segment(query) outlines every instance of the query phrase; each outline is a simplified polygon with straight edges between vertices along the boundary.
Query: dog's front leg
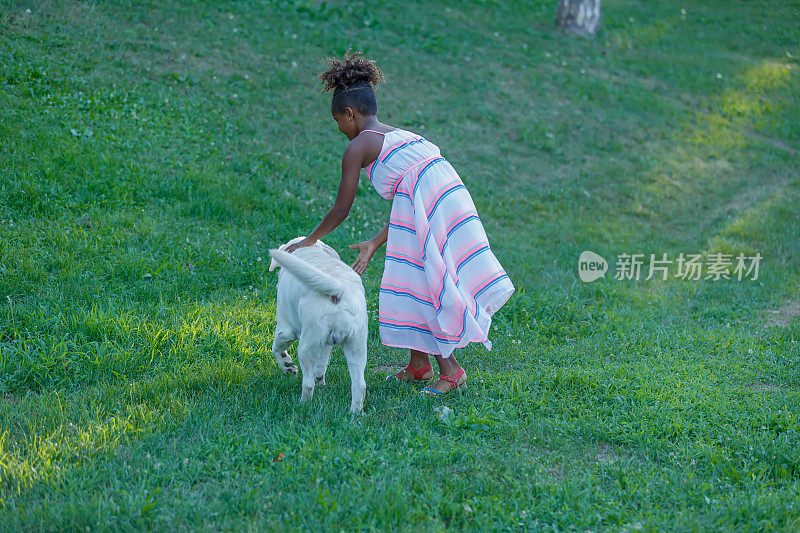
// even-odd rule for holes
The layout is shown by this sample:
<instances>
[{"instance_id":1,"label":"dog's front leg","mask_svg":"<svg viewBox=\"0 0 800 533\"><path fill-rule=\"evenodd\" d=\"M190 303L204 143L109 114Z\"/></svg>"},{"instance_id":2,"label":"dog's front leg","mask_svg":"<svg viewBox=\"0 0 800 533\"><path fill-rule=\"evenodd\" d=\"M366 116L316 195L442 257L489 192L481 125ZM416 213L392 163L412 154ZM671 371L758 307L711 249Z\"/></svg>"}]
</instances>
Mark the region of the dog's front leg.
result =
<instances>
[{"instance_id":1,"label":"dog's front leg","mask_svg":"<svg viewBox=\"0 0 800 533\"><path fill-rule=\"evenodd\" d=\"M286 350L289 346L296 338L296 336L293 331L288 331L278 326L275 332L272 351L279 369L285 374L291 374L296 375L298 370L291 357Z\"/></svg>"},{"instance_id":2,"label":"dog's front leg","mask_svg":"<svg viewBox=\"0 0 800 533\"><path fill-rule=\"evenodd\" d=\"M325 343L320 349L319 355L315 367L314 372L315 386L323 386L326 384L325 377L328 365L329 365L330 357L333 346Z\"/></svg>"}]
</instances>

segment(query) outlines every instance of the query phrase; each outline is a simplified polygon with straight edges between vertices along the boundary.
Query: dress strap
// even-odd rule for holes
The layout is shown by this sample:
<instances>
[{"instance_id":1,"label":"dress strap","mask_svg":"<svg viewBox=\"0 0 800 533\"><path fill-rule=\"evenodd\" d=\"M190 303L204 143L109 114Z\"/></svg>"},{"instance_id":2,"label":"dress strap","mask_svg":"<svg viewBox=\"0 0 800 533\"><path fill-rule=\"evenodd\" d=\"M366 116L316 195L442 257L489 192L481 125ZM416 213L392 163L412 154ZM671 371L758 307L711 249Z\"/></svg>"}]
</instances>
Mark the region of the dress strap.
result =
<instances>
[{"instance_id":1,"label":"dress strap","mask_svg":"<svg viewBox=\"0 0 800 533\"><path fill-rule=\"evenodd\" d=\"M376 131L377 130L365 129L361 131L361 133L366 132L371 132L383 135L384 135L387 133Z\"/></svg>"}]
</instances>

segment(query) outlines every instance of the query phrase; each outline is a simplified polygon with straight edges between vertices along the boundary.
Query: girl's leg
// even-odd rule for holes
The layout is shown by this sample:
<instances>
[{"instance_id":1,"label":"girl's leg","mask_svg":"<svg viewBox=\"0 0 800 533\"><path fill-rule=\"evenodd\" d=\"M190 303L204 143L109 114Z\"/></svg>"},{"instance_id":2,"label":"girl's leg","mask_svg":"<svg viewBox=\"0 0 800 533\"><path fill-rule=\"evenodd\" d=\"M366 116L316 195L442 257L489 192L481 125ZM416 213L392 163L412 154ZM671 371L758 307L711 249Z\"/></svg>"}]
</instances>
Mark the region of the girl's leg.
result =
<instances>
[{"instance_id":1,"label":"girl's leg","mask_svg":"<svg viewBox=\"0 0 800 533\"><path fill-rule=\"evenodd\" d=\"M430 365L429 354L416 350L410 349L410 359L409 366L413 369L418 370L427 366ZM414 379L414 375L406 370L403 370L396 374L399 379L405 381ZM429 379L433 377L433 371L432 369L424 374L423 379Z\"/></svg>"},{"instance_id":2,"label":"girl's leg","mask_svg":"<svg viewBox=\"0 0 800 533\"><path fill-rule=\"evenodd\" d=\"M455 354L451 354L449 357L445 358L437 354L435 358L439 367L440 374L450 377L455 376L462 368L456 359ZM438 380L430 386L445 393L452 385L451 382L444 380ZM466 381L466 376L459 379L459 384Z\"/></svg>"}]
</instances>

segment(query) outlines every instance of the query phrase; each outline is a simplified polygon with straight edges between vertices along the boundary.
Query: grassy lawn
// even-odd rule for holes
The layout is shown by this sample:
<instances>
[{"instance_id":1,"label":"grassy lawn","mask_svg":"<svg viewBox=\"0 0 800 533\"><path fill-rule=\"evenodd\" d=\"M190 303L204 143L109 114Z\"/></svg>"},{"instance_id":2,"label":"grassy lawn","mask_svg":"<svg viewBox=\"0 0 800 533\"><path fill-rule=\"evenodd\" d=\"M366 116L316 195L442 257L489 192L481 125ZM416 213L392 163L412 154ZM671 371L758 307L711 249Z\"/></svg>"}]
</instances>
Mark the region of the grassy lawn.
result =
<instances>
[{"instance_id":1,"label":"grassy lawn","mask_svg":"<svg viewBox=\"0 0 800 533\"><path fill-rule=\"evenodd\" d=\"M0 530L443 530L800 530L800 15L795 1L603 1L603 27L595 39L580 39L554 31L555 0L535 2L103 1L0 1ZM349 416L350 384L341 351L335 347L326 387L299 406L300 379L281 376L270 352L275 316L276 272L268 272L267 249L313 229L333 202L346 138L338 132L316 76L325 56L340 55L350 46L377 60L388 79L378 90L380 120L424 135L440 146L472 194L494 251L518 290L493 321L491 353L477 343L456 352L471 379L468 391L436 401L419 397L414 386L385 383L387 368L406 364L407 351L381 346L377 329L378 291L384 256L380 250L364 276L371 320L364 416ZM631 254L762 254L757 280L614 279L615 256ZM374 236L388 218L390 205L363 179L350 218L324 240L352 262L349 244ZM606 278L587 284L577 278L578 255L591 249L611 262ZM446 419L435 416L438 405L453 409Z\"/></svg>"}]
</instances>

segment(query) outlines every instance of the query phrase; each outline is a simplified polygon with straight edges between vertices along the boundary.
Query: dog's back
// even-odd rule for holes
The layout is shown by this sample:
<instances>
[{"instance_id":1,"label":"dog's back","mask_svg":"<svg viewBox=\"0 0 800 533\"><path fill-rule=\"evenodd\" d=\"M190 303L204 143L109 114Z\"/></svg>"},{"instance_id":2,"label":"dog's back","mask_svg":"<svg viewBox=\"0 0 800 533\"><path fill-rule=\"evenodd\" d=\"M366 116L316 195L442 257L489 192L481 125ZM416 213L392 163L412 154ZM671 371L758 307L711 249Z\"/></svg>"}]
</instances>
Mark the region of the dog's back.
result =
<instances>
[{"instance_id":1,"label":"dog's back","mask_svg":"<svg viewBox=\"0 0 800 533\"><path fill-rule=\"evenodd\" d=\"M339 344L341 340L350 337L366 324L366 306L364 289L359 275L350 267L320 247L312 246L297 249L291 254L278 250L270 250L271 257L282 267L279 276L278 290L297 293L283 300L296 302L296 320L302 323L303 329L321 327L326 330L326 338L329 344Z\"/></svg>"}]
</instances>

